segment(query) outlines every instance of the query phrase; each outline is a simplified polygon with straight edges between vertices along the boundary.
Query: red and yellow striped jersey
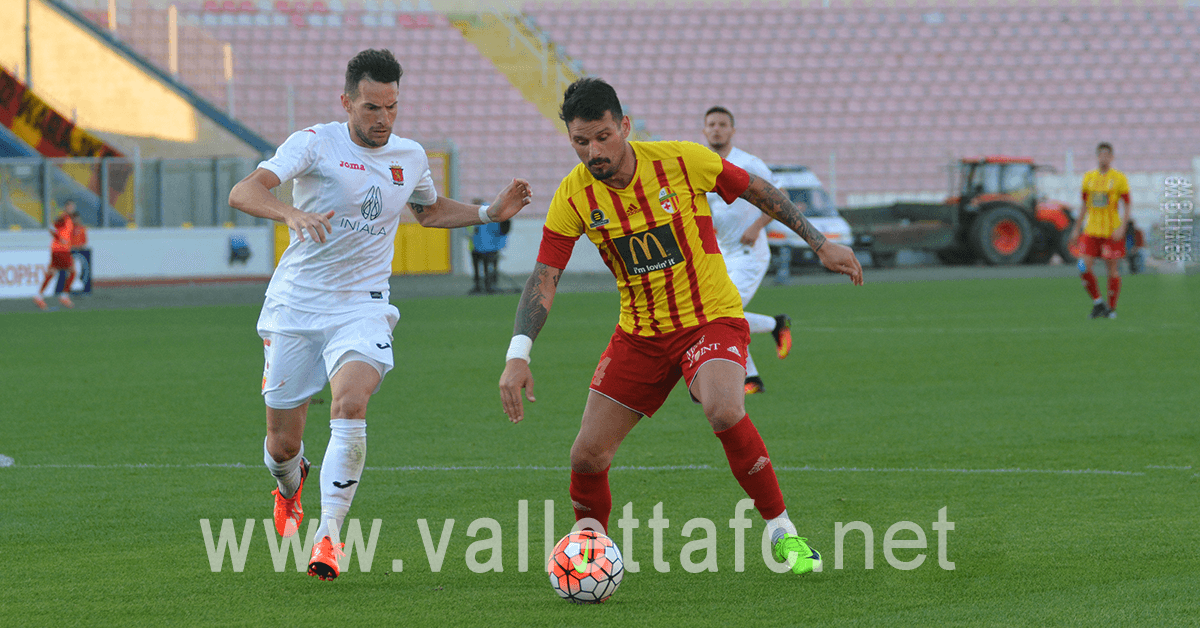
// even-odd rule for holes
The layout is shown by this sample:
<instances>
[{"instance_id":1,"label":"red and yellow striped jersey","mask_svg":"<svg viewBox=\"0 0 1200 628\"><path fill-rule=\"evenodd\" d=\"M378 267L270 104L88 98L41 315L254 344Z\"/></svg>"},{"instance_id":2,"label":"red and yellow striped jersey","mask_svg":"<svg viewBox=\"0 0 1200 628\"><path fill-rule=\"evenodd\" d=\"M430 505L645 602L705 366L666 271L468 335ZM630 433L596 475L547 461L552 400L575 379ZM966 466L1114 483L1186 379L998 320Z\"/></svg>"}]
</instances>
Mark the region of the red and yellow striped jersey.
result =
<instances>
[{"instance_id":1,"label":"red and yellow striped jersey","mask_svg":"<svg viewBox=\"0 0 1200 628\"><path fill-rule=\"evenodd\" d=\"M1128 204L1130 190L1126 175L1110 167L1104 174L1097 170L1088 171L1084 176L1082 187L1082 198L1087 210L1087 216L1084 231L1085 235L1107 239L1111 237L1120 224L1118 201L1123 198Z\"/></svg>"},{"instance_id":2,"label":"red and yellow striped jersey","mask_svg":"<svg viewBox=\"0 0 1200 628\"><path fill-rule=\"evenodd\" d=\"M621 190L596 180L582 163L561 182L548 210L538 262L557 268L565 268L576 239L586 233L615 277L621 296L620 328L629 334L655 336L702 324L720 317L743 317L740 296L729 278L716 239L705 193L716 192L729 202L738 197L749 185L749 175L705 147L689 142L630 142L637 159L634 180Z\"/></svg>"}]
</instances>

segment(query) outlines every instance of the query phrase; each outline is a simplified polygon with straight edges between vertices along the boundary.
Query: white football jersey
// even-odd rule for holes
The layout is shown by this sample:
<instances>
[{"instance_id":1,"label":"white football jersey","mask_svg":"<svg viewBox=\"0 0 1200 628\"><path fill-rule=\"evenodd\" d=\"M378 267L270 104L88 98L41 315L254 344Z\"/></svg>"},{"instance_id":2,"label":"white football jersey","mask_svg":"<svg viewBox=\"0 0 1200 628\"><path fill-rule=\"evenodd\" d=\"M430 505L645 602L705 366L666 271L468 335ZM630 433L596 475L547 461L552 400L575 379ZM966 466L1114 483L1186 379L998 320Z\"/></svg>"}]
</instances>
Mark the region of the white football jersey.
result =
<instances>
[{"instance_id":1,"label":"white football jersey","mask_svg":"<svg viewBox=\"0 0 1200 628\"><path fill-rule=\"evenodd\" d=\"M726 204L717 193L708 193L707 198L711 211L718 244L723 256L746 255L757 258L769 258L769 248L765 228L752 247L742 244L739 240L747 228L763 214L761 210L746 200L738 198L731 204ZM734 146L726 160L748 172L773 184L773 174L762 160Z\"/></svg>"},{"instance_id":2,"label":"white football jersey","mask_svg":"<svg viewBox=\"0 0 1200 628\"><path fill-rule=\"evenodd\" d=\"M314 241L307 232L303 242L290 230L290 242L274 272L266 294L269 299L275 299L297 309L312 312L335 312L362 302L387 302L396 228L407 203L431 205L438 197L430 172L427 155L419 143L392 135L387 145L377 148L360 147L351 140L347 122L317 125L292 134L270 159L258 165L276 174L282 183L295 178L293 198L296 209L314 213L335 212L330 220L332 230L324 243Z\"/></svg>"}]
</instances>

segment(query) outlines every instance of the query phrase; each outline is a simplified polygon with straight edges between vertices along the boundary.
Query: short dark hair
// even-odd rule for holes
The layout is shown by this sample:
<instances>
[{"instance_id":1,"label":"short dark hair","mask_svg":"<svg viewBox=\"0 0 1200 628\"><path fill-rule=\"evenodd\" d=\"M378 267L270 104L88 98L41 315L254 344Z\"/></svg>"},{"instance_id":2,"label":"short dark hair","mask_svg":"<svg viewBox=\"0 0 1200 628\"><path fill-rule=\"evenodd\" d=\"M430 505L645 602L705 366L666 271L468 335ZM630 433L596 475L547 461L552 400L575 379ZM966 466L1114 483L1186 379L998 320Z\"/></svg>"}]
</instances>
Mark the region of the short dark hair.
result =
<instances>
[{"instance_id":1,"label":"short dark hair","mask_svg":"<svg viewBox=\"0 0 1200 628\"><path fill-rule=\"evenodd\" d=\"M708 116L714 113L720 113L728 116L730 120L730 127L735 126L735 120L733 115L727 108L720 106L712 106L705 112L704 119L706 120Z\"/></svg>"},{"instance_id":2,"label":"short dark hair","mask_svg":"<svg viewBox=\"0 0 1200 628\"><path fill-rule=\"evenodd\" d=\"M1096 151L1098 152L1102 150L1107 150L1111 153L1114 152L1111 144L1107 142L1102 142L1098 144Z\"/></svg>"},{"instance_id":3,"label":"short dark hair","mask_svg":"<svg viewBox=\"0 0 1200 628\"><path fill-rule=\"evenodd\" d=\"M345 78L344 93L353 99L358 96L360 81L365 78L381 83L393 83L399 81L403 73L401 66L390 50L367 49L359 53L348 62Z\"/></svg>"},{"instance_id":4,"label":"short dark hair","mask_svg":"<svg viewBox=\"0 0 1200 628\"><path fill-rule=\"evenodd\" d=\"M575 119L594 121L602 119L605 112L611 112L613 119L619 122L623 117L623 110L614 88L600 78L588 78L578 79L565 90L560 115L563 122L568 124Z\"/></svg>"}]
</instances>

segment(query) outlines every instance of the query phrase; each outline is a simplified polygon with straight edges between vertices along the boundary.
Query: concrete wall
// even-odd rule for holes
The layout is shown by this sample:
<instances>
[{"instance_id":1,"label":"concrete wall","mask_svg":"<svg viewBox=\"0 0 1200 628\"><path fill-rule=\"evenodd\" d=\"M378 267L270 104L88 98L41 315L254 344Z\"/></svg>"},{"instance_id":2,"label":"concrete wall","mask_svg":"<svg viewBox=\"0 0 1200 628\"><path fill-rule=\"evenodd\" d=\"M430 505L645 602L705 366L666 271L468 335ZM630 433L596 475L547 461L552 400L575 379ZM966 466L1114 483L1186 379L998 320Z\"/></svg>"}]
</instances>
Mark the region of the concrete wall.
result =
<instances>
[{"instance_id":1,"label":"concrete wall","mask_svg":"<svg viewBox=\"0 0 1200 628\"><path fill-rule=\"evenodd\" d=\"M92 275L95 282L211 278L267 277L274 269L273 246L273 231L270 226L254 227L171 229L91 229L88 233L92 257ZM46 231L24 230L0 234L0 250L41 250L48 260L50 236ZM250 248L251 256L245 263L230 261L230 241L234 236L244 239Z\"/></svg>"}]
</instances>

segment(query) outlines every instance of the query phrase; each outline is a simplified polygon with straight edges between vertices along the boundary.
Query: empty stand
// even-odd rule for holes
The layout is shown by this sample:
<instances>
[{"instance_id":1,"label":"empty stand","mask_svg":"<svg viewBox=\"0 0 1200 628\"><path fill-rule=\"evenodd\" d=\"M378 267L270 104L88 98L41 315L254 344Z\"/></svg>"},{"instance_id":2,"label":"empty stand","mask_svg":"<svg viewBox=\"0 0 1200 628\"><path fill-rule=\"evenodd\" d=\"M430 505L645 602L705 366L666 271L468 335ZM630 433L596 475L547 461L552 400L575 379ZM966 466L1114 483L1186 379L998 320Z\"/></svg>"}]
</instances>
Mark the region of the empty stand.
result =
<instances>
[{"instance_id":1,"label":"empty stand","mask_svg":"<svg viewBox=\"0 0 1200 628\"><path fill-rule=\"evenodd\" d=\"M946 187L945 163L963 155L1003 153L1027 155L1061 168L1066 151L1074 151L1076 171L1091 166L1092 149L1101 139L1116 144L1118 167L1133 172L1188 171L1200 145L1200 9L1173 2L1132 6L1092 6L1045 0L971 6L949 0L930 0L903 7L863 0L805 3L723 1L701 4L533 2L524 5L525 16L589 73L608 79L653 137L702 141L700 116L710 105L723 104L738 115L737 144L773 163L806 163L826 177L830 155L836 153L838 196L904 191L940 191ZM490 196L512 176L532 177L542 212L560 179L577 161L557 123L544 119L447 20L422 2L213 0L180 3L181 21L190 31L181 35L181 78L220 105L226 100L215 50L230 41L234 54L237 117L277 143L293 129L344 117L337 100L347 58L364 47L391 47L405 67L397 132L418 139L451 139L460 151L460 197ZM153 59L165 61L165 2L119 0L118 34ZM98 17L107 7L103 0L74 0L74 4Z\"/></svg>"}]
</instances>

